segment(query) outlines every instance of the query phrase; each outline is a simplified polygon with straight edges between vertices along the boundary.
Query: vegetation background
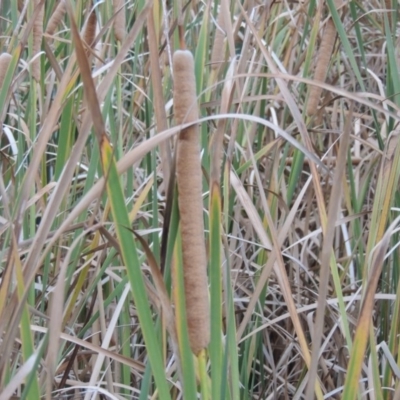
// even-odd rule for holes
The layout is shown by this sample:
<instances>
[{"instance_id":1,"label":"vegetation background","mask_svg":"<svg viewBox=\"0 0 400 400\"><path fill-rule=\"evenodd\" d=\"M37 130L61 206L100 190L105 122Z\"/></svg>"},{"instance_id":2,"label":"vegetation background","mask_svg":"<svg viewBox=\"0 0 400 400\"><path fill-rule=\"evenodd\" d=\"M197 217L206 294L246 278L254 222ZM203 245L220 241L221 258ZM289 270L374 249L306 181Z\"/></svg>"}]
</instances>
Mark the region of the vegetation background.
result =
<instances>
[{"instance_id":1,"label":"vegetation background","mask_svg":"<svg viewBox=\"0 0 400 400\"><path fill-rule=\"evenodd\" d=\"M399 315L400 311L399 202L400 144L398 127L400 104L399 4L396 0L300 1L210 0L168 1L0 0L0 108L1 112L0 187L0 399L267 399L400 399ZM203 220L209 290L197 301L210 307L184 307L193 290L187 287L185 253L187 246L179 228L182 194L175 181L175 151L184 131L197 132L202 162L196 177L201 184ZM185 105L188 116L192 107L199 111L194 117L174 120L179 93L172 65L173 52L185 46L192 54L197 100ZM186 322L203 317L209 312L210 329L202 325L198 332L205 344L194 350Z\"/></svg>"}]
</instances>

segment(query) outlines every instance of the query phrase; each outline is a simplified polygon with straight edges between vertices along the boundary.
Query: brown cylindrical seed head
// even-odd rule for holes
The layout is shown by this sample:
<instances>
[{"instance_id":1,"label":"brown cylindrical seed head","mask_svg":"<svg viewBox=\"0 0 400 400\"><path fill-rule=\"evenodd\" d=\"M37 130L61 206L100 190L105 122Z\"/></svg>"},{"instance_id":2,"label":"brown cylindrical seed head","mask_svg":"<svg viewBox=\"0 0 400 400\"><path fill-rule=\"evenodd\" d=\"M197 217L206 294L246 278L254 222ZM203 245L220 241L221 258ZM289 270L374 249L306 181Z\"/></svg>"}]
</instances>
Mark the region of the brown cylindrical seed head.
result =
<instances>
[{"instance_id":1,"label":"brown cylindrical seed head","mask_svg":"<svg viewBox=\"0 0 400 400\"><path fill-rule=\"evenodd\" d=\"M324 32L322 37L318 54L317 62L314 75L314 81L325 82L326 77L330 60L332 55L335 43L336 37L336 28L332 19L329 19L325 27ZM310 93L307 105L307 115L311 116L315 114L318 106L322 91L322 88L318 86L311 86Z\"/></svg>"},{"instance_id":2,"label":"brown cylindrical seed head","mask_svg":"<svg viewBox=\"0 0 400 400\"><path fill-rule=\"evenodd\" d=\"M125 9L124 0L113 0L113 8L114 14L116 14L114 21L114 33L116 40L122 43L125 37L126 32Z\"/></svg>"},{"instance_id":3,"label":"brown cylindrical seed head","mask_svg":"<svg viewBox=\"0 0 400 400\"><path fill-rule=\"evenodd\" d=\"M93 2L90 2L90 9L91 11L87 21L84 33L84 37L83 38L85 42L88 46L92 47L95 37L96 33L97 17L95 11L96 10L92 10L92 6Z\"/></svg>"},{"instance_id":4,"label":"brown cylindrical seed head","mask_svg":"<svg viewBox=\"0 0 400 400\"><path fill-rule=\"evenodd\" d=\"M181 124L198 120L198 110L196 92L196 85L194 73L194 61L191 52L184 50L177 50L173 56L173 67L174 89L174 112L176 123ZM185 134L184 129L181 133ZM195 140L199 140L197 136Z\"/></svg>"},{"instance_id":5,"label":"brown cylindrical seed head","mask_svg":"<svg viewBox=\"0 0 400 400\"><path fill-rule=\"evenodd\" d=\"M40 5L40 1L41 0L35 0L34 3L35 11L38 6L41 6L39 12L36 18L32 28L33 32L33 56L36 56L40 52L43 33L44 8L44 4ZM32 63L32 75L35 80L38 81L40 80L40 59L38 56Z\"/></svg>"},{"instance_id":6,"label":"brown cylindrical seed head","mask_svg":"<svg viewBox=\"0 0 400 400\"><path fill-rule=\"evenodd\" d=\"M51 35L53 35L55 31L61 22L63 18L66 11L66 9L65 0L60 0L57 5L57 6L51 16L47 25L46 32L46 34Z\"/></svg>"},{"instance_id":7,"label":"brown cylindrical seed head","mask_svg":"<svg viewBox=\"0 0 400 400\"><path fill-rule=\"evenodd\" d=\"M180 215L182 239L182 249L187 320L190 345L192 350L195 355L208 346L210 335L210 316L207 271L207 259L205 247L203 213L202 188L202 174L200 158L200 148L198 126L194 125L181 131L178 138L177 151L177 163L176 167L178 190L178 202ZM173 58L174 96L174 111L177 125L198 120L198 110L196 94L196 86L194 72L194 62L192 54L188 51L175 51Z\"/></svg>"},{"instance_id":8,"label":"brown cylindrical seed head","mask_svg":"<svg viewBox=\"0 0 400 400\"><path fill-rule=\"evenodd\" d=\"M0 87L3 85L5 76L12 57L11 56L10 54L6 53L2 53L0 56Z\"/></svg>"},{"instance_id":9,"label":"brown cylindrical seed head","mask_svg":"<svg viewBox=\"0 0 400 400\"><path fill-rule=\"evenodd\" d=\"M217 21L217 25L215 33L213 45L211 55L211 68L214 70L218 69L223 61L225 60L225 48L224 44L225 34L220 30L225 28L224 27L223 14L221 10L220 10Z\"/></svg>"}]
</instances>

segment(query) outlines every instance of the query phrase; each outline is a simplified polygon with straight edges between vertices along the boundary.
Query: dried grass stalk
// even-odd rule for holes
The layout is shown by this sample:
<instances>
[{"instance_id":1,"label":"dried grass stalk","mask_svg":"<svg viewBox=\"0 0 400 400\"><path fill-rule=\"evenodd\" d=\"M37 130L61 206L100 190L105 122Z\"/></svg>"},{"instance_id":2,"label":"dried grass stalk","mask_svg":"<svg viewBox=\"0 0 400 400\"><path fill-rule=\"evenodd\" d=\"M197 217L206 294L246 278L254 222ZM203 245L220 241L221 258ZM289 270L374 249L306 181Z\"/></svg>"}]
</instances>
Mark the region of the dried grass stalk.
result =
<instances>
[{"instance_id":1,"label":"dried grass stalk","mask_svg":"<svg viewBox=\"0 0 400 400\"><path fill-rule=\"evenodd\" d=\"M10 57L12 56L8 53L5 52L0 55L0 87L2 86L5 78L6 73L12 57Z\"/></svg>"},{"instance_id":2,"label":"dried grass stalk","mask_svg":"<svg viewBox=\"0 0 400 400\"><path fill-rule=\"evenodd\" d=\"M86 24L83 37L85 43L90 47L92 47L96 35L97 17L95 12L96 11L92 9L93 7L93 2L90 2L90 7L91 11Z\"/></svg>"},{"instance_id":3,"label":"dried grass stalk","mask_svg":"<svg viewBox=\"0 0 400 400\"><path fill-rule=\"evenodd\" d=\"M44 6L44 4L40 5L40 0L34 0L34 8L41 7L33 25L33 56L36 56L40 52L43 35ZM40 81L40 57L37 57L32 63L32 75L34 79L38 82Z\"/></svg>"},{"instance_id":4,"label":"dried grass stalk","mask_svg":"<svg viewBox=\"0 0 400 400\"><path fill-rule=\"evenodd\" d=\"M226 35L223 31L224 29L224 25L222 9L221 9L218 15L217 24L213 45L211 55L211 68L216 71L225 60L225 47L224 40Z\"/></svg>"},{"instance_id":5,"label":"dried grass stalk","mask_svg":"<svg viewBox=\"0 0 400 400\"><path fill-rule=\"evenodd\" d=\"M207 260L205 248L202 191L202 173L201 169L199 136L198 127L194 125L181 131L178 138L176 167L178 190L178 200L181 223L185 292L189 339L191 348L195 355L208 346L210 335L210 324L207 269ZM188 51L175 51L173 57L174 97L174 108L176 124L180 124L199 120L196 95L196 86L194 72L194 62L192 54Z\"/></svg>"},{"instance_id":6,"label":"dried grass stalk","mask_svg":"<svg viewBox=\"0 0 400 400\"><path fill-rule=\"evenodd\" d=\"M125 37L126 31L126 24L125 9L124 0L113 0L113 8L114 14L116 14L114 21L114 33L116 40L122 43Z\"/></svg>"},{"instance_id":7,"label":"dried grass stalk","mask_svg":"<svg viewBox=\"0 0 400 400\"><path fill-rule=\"evenodd\" d=\"M57 6L51 16L47 25L46 32L46 34L52 36L57 28L60 24L63 18L66 11L66 9L65 0L60 0L57 5Z\"/></svg>"}]
</instances>

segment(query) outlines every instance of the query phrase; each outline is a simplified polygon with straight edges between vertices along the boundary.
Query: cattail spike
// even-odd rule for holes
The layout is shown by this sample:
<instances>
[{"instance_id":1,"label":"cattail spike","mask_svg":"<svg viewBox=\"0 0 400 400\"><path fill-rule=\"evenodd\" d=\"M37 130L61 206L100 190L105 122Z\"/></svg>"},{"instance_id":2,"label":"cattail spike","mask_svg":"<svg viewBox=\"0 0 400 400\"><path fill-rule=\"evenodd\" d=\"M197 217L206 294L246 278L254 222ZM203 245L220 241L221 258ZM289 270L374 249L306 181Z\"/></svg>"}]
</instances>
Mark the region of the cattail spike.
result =
<instances>
[{"instance_id":1,"label":"cattail spike","mask_svg":"<svg viewBox=\"0 0 400 400\"><path fill-rule=\"evenodd\" d=\"M198 120L198 114L196 90L196 84L194 74L194 62L193 57L190 51L182 50L178 50L173 54L174 99L174 113L177 124L183 124L189 122ZM186 129L181 132L180 138L187 135Z\"/></svg>"},{"instance_id":2,"label":"cattail spike","mask_svg":"<svg viewBox=\"0 0 400 400\"><path fill-rule=\"evenodd\" d=\"M40 0L34 0L34 8L41 7L33 25L33 56L36 56L40 52L43 34L44 7L44 4L40 4ZM32 63L32 75L35 80L39 83L40 77L40 59L38 56Z\"/></svg>"},{"instance_id":3,"label":"cattail spike","mask_svg":"<svg viewBox=\"0 0 400 400\"><path fill-rule=\"evenodd\" d=\"M113 8L114 14L116 14L114 21L114 33L116 40L122 43L125 37L126 32L125 9L124 0L113 0Z\"/></svg>"},{"instance_id":4,"label":"cattail spike","mask_svg":"<svg viewBox=\"0 0 400 400\"><path fill-rule=\"evenodd\" d=\"M202 174L200 156L199 134L197 124L181 131L178 138L176 167L178 190L178 201L181 224L185 295L189 338L191 349L196 356L209 345L210 334L210 316L208 292L207 263L204 235L202 188ZM173 54L174 100L174 111L177 124L198 121L198 111L194 70L194 62L192 54L188 51L179 50Z\"/></svg>"},{"instance_id":5,"label":"cattail spike","mask_svg":"<svg viewBox=\"0 0 400 400\"><path fill-rule=\"evenodd\" d=\"M88 47L92 47L96 35L97 17L95 12L96 11L92 9L93 5L93 2L90 2L90 14L88 18L84 32L83 38Z\"/></svg>"},{"instance_id":6,"label":"cattail spike","mask_svg":"<svg viewBox=\"0 0 400 400\"><path fill-rule=\"evenodd\" d=\"M8 67L12 58L10 54L6 53L2 53L0 56L0 87L2 87Z\"/></svg>"},{"instance_id":7,"label":"cattail spike","mask_svg":"<svg viewBox=\"0 0 400 400\"><path fill-rule=\"evenodd\" d=\"M225 50L224 41L226 34L222 31L224 28L224 17L221 9L217 20L217 25L215 33L213 45L211 55L211 68L214 70L218 70L220 66L225 60Z\"/></svg>"},{"instance_id":8,"label":"cattail spike","mask_svg":"<svg viewBox=\"0 0 400 400\"><path fill-rule=\"evenodd\" d=\"M329 63L333 52L336 39L336 28L332 19L330 18L327 22L320 45L315 72L314 75L314 80L320 82L325 82L326 77L328 70ZM309 97L307 105L307 115L311 116L315 114L318 106L322 91L322 88L318 86L311 86L310 91Z\"/></svg>"},{"instance_id":9,"label":"cattail spike","mask_svg":"<svg viewBox=\"0 0 400 400\"><path fill-rule=\"evenodd\" d=\"M66 11L66 9L65 0L60 0L57 5L48 22L46 30L46 34L50 36L52 36L62 20Z\"/></svg>"}]
</instances>

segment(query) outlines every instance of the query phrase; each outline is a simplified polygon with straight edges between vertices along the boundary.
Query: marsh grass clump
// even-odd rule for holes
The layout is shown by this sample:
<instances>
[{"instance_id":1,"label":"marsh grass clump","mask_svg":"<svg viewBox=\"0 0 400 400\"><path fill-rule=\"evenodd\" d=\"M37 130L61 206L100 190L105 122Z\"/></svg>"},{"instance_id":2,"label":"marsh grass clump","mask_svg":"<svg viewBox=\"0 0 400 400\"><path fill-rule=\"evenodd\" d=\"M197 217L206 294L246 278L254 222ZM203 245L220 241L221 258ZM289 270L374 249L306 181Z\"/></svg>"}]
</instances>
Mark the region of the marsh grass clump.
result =
<instances>
[{"instance_id":1,"label":"marsh grass clump","mask_svg":"<svg viewBox=\"0 0 400 400\"><path fill-rule=\"evenodd\" d=\"M399 131L400 99L398 2L394 1L343 2L339 1L120 1L20 0L1 2L0 73L0 400L13 398L34 400L114 398L175 400L332 399L400 399L400 374L396 366L400 331L399 190L400 152Z\"/></svg>"}]
</instances>

